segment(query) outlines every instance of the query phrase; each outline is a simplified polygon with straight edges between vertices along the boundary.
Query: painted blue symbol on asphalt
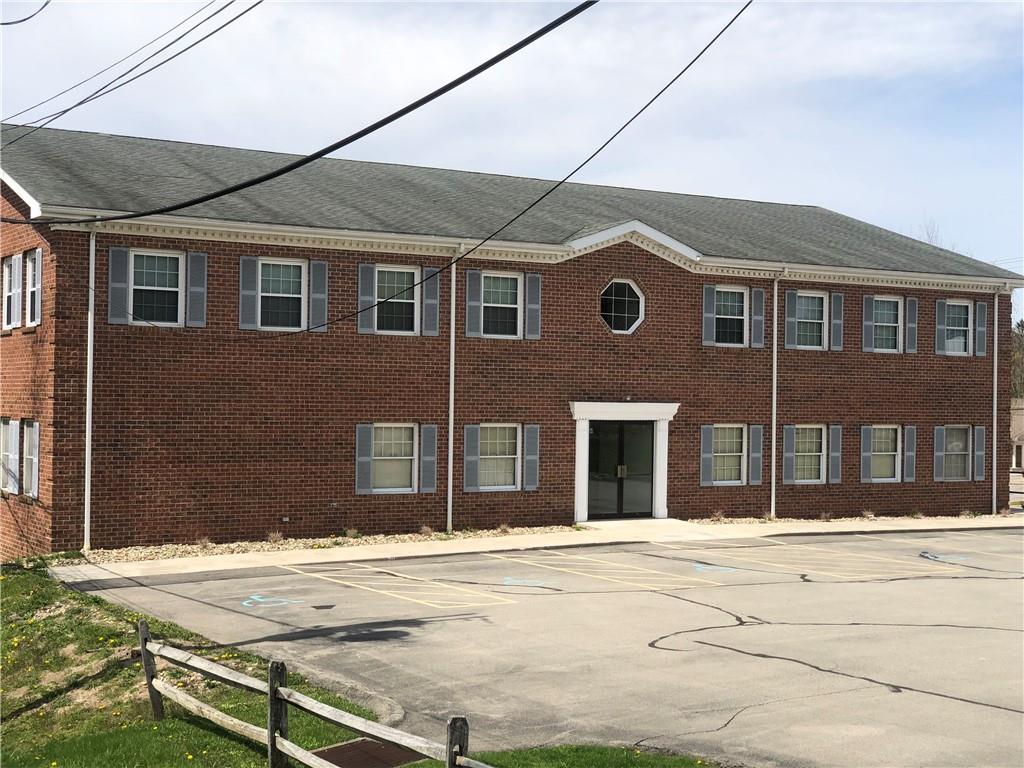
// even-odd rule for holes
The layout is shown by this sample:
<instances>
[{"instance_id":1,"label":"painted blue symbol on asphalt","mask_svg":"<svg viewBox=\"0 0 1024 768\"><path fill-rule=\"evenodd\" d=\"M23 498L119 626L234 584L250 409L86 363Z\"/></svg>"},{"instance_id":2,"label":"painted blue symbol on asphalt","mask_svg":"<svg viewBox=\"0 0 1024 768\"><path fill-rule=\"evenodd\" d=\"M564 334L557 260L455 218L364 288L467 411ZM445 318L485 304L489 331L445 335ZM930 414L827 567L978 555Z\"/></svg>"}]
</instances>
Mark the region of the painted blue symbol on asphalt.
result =
<instances>
[{"instance_id":1,"label":"painted blue symbol on asphalt","mask_svg":"<svg viewBox=\"0 0 1024 768\"><path fill-rule=\"evenodd\" d=\"M304 601L300 599L294 599L282 597L266 596L258 594L254 594L249 596L246 600L242 601L242 605L249 608L256 607L278 607L290 604L302 603Z\"/></svg>"},{"instance_id":2,"label":"painted blue symbol on asphalt","mask_svg":"<svg viewBox=\"0 0 1024 768\"><path fill-rule=\"evenodd\" d=\"M519 586L538 587L545 586L545 581L540 581L528 579L522 579L511 577L505 577L503 582L505 586Z\"/></svg>"},{"instance_id":3,"label":"painted blue symbol on asphalt","mask_svg":"<svg viewBox=\"0 0 1024 768\"><path fill-rule=\"evenodd\" d=\"M948 554L938 553L922 552L923 556L930 559L942 561L965 561L970 559L967 555Z\"/></svg>"},{"instance_id":4,"label":"painted blue symbol on asphalt","mask_svg":"<svg viewBox=\"0 0 1024 768\"><path fill-rule=\"evenodd\" d=\"M735 572L737 569L730 567L714 565L708 565L701 563L695 563L694 566L695 570L700 571L730 572Z\"/></svg>"}]
</instances>

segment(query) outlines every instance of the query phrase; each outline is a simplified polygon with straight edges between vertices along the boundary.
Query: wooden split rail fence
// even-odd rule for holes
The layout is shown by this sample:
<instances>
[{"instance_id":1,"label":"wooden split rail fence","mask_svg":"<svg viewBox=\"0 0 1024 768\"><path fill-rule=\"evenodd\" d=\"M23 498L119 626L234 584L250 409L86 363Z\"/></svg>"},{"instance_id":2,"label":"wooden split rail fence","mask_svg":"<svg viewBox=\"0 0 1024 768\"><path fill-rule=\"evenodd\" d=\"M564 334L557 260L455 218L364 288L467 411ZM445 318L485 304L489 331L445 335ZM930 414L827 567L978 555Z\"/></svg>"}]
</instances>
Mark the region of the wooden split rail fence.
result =
<instances>
[{"instance_id":1,"label":"wooden split rail fence","mask_svg":"<svg viewBox=\"0 0 1024 768\"><path fill-rule=\"evenodd\" d=\"M266 682L174 647L153 640L145 620L140 620L138 624L142 665L155 719L163 719L163 697L168 698L192 714L208 719L224 729L267 746L269 768L285 768L289 757L310 768L338 768L337 766L288 740L288 705L376 741L403 747L442 763L448 768L493 768L468 756L469 725L465 717L452 717L447 722L447 744L438 743L352 714L325 704L287 687L287 670L284 662L270 660ZM267 697L268 717L266 728L239 720L199 700L157 676L155 657L160 657L175 665L214 680Z\"/></svg>"}]
</instances>

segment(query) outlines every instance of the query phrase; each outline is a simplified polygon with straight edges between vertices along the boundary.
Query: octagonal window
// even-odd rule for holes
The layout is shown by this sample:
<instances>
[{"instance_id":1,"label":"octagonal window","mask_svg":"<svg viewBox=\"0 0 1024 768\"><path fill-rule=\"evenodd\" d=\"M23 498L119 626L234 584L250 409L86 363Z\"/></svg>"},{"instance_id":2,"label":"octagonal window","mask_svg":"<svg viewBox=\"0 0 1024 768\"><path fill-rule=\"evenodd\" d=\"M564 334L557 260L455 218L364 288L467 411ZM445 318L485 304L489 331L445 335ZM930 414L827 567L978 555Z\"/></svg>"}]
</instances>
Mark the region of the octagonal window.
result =
<instances>
[{"instance_id":1,"label":"octagonal window","mask_svg":"<svg viewBox=\"0 0 1024 768\"><path fill-rule=\"evenodd\" d=\"M601 316L606 325L615 333L628 334L633 332L644 319L644 296L635 283L629 280L613 280L604 290L601 295Z\"/></svg>"}]
</instances>

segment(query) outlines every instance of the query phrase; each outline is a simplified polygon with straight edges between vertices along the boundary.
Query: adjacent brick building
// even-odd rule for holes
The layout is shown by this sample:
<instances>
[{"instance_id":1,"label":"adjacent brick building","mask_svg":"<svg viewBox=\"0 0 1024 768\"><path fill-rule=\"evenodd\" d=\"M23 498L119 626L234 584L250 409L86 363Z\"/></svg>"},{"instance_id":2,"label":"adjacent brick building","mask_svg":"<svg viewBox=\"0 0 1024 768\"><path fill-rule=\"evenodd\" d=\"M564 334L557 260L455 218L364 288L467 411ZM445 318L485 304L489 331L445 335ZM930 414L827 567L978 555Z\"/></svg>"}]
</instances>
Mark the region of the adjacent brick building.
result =
<instances>
[{"instance_id":1,"label":"adjacent brick building","mask_svg":"<svg viewBox=\"0 0 1024 768\"><path fill-rule=\"evenodd\" d=\"M1010 454L998 450L1009 430L1008 355L1011 289L1023 284L1020 276L819 208L572 184L451 268L450 264L550 186L550 181L329 159L249 191L170 215L92 225L64 221L173 203L278 166L293 158L269 153L44 128L4 155L3 216L47 219L47 223L2 225L5 324L0 339L0 411L4 469L1 556L82 547L88 501L90 546L260 538L275 530L289 536L438 529L517 524L567 523L617 515L692 518L723 515L949 514L1006 507ZM90 482L86 481L90 253L95 271Z\"/></svg>"}]
</instances>

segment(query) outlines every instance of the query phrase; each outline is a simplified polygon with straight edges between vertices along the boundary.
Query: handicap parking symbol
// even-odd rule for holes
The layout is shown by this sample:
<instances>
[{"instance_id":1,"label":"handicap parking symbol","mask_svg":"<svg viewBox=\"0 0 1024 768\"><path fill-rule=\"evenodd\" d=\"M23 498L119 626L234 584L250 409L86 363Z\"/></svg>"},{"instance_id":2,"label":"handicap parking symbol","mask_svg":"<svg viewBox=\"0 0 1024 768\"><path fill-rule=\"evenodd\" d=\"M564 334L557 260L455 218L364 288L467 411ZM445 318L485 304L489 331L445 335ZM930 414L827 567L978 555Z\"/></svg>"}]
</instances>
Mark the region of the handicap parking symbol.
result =
<instances>
[{"instance_id":1,"label":"handicap parking symbol","mask_svg":"<svg viewBox=\"0 0 1024 768\"><path fill-rule=\"evenodd\" d=\"M241 603L243 606L251 608L256 607L278 607L290 604L302 603L304 600L273 596L266 596L258 594L253 594Z\"/></svg>"}]
</instances>

